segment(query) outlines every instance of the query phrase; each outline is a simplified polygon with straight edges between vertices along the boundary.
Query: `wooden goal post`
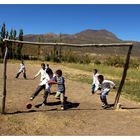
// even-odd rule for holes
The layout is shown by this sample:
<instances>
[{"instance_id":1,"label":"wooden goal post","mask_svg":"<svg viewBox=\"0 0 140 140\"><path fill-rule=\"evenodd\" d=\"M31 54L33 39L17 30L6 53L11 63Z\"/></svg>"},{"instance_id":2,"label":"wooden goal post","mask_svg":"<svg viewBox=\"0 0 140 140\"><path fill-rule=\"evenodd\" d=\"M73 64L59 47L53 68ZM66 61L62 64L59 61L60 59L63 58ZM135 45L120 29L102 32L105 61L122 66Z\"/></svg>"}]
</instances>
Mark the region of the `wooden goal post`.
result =
<instances>
[{"instance_id":1,"label":"wooden goal post","mask_svg":"<svg viewBox=\"0 0 140 140\"><path fill-rule=\"evenodd\" d=\"M6 81L7 75L6 77L7 71L6 73L7 67L7 58L8 48L7 43L10 42L26 44L36 45L55 46L53 45L60 46L77 47L99 47L97 48L102 47L123 47L121 46L129 47L128 52L127 54L125 63L124 68L122 75L122 77L117 91L114 103L114 108L118 104L120 97L123 86L124 85L127 74L127 71L129 67L129 62L131 54L132 49L133 47L133 43L116 43L100 44L78 44L62 43L51 43L37 42L21 41L17 40L3 39L3 43L4 41L6 45L6 49L4 58L3 62L4 66L3 73L3 83L2 100L2 114L3 114L7 113L5 112L6 102Z\"/></svg>"}]
</instances>

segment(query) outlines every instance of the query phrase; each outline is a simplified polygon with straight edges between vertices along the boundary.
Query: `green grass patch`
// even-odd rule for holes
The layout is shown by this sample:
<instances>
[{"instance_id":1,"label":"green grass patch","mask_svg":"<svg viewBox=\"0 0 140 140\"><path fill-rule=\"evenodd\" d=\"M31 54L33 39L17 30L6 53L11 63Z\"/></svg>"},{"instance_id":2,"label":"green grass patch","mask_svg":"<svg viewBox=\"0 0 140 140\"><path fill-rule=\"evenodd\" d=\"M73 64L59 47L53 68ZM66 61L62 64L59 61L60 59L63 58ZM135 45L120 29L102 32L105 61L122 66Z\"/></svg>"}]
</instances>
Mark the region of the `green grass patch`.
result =
<instances>
[{"instance_id":1,"label":"green grass patch","mask_svg":"<svg viewBox=\"0 0 140 140\"><path fill-rule=\"evenodd\" d=\"M74 64L70 63L72 64L63 64L66 66L72 68L89 72L93 72L91 71L95 68L99 70L99 73L103 74L106 77L111 77L107 80L113 80L118 88L122 76L123 68L118 68L111 66L102 65L90 64ZM140 73L140 69L129 68L124 86L122 91L122 95L123 95L128 98L136 101L140 102ZM74 76L76 77L72 79L78 81L79 81L91 84L92 82L92 77L83 75L79 75L81 76Z\"/></svg>"}]
</instances>

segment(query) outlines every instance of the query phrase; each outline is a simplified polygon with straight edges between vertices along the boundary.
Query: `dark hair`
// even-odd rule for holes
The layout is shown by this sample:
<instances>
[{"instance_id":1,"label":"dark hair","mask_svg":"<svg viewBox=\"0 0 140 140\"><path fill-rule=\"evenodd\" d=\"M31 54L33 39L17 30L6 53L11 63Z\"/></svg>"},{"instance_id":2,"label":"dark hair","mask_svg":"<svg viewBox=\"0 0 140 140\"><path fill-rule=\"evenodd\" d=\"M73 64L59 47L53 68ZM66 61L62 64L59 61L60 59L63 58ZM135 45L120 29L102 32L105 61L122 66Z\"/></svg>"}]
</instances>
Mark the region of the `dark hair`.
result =
<instances>
[{"instance_id":1,"label":"dark hair","mask_svg":"<svg viewBox=\"0 0 140 140\"><path fill-rule=\"evenodd\" d=\"M25 61L21 60L21 63L24 64L24 62Z\"/></svg>"},{"instance_id":2,"label":"dark hair","mask_svg":"<svg viewBox=\"0 0 140 140\"><path fill-rule=\"evenodd\" d=\"M53 75L53 72L51 68L47 68L46 71L47 74L49 75Z\"/></svg>"},{"instance_id":3,"label":"dark hair","mask_svg":"<svg viewBox=\"0 0 140 140\"><path fill-rule=\"evenodd\" d=\"M49 64L46 64L47 67L49 67Z\"/></svg>"},{"instance_id":4,"label":"dark hair","mask_svg":"<svg viewBox=\"0 0 140 140\"><path fill-rule=\"evenodd\" d=\"M104 76L103 75L100 75L99 74L98 79L103 80L104 80Z\"/></svg>"},{"instance_id":5,"label":"dark hair","mask_svg":"<svg viewBox=\"0 0 140 140\"><path fill-rule=\"evenodd\" d=\"M93 72L94 70L96 74L98 71L97 69L93 69Z\"/></svg>"},{"instance_id":6,"label":"dark hair","mask_svg":"<svg viewBox=\"0 0 140 140\"><path fill-rule=\"evenodd\" d=\"M56 74L59 74L57 75L62 76L62 70L58 69L57 71L56 69Z\"/></svg>"},{"instance_id":7,"label":"dark hair","mask_svg":"<svg viewBox=\"0 0 140 140\"><path fill-rule=\"evenodd\" d=\"M41 63L41 66L45 67L45 64L43 63Z\"/></svg>"}]
</instances>

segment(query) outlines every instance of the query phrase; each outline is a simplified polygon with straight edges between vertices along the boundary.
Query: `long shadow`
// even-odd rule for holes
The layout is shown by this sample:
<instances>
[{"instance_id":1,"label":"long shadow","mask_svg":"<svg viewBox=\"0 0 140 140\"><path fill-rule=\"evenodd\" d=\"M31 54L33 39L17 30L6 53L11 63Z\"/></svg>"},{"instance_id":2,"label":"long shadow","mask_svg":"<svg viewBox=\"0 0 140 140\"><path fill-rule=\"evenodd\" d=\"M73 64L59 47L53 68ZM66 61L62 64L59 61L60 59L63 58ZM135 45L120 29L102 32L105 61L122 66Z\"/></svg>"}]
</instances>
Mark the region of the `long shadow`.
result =
<instances>
[{"instance_id":1,"label":"long shadow","mask_svg":"<svg viewBox=\"0 0 140 140\"><path fill-rule=\"evenodd\" d=\"M33 110L19 111L13 112L5 113L5 115L9 115L22 114L27 114L25 113L29 114L27 113L32 113L35 112L33 113L42 112L49 112L54 111L61 112L65 112L65 111L68 112L66 111L67 109L64 111L58 110L57 108L52 108L54 109L46 110ZM100 110L104 110L100 108L101 109L94 109L96 108L92 109L77 109L71 108L67 111L75 111L73 110L80 111L91 111ZM109 110L111 110L110 108Z\"/></svg>"},{"instance_id":2,"label":"long shadow","mask_svg":"<svg viewBox=\"0 0 140 140\"><path fill-rule=\"evenodd\" d=\"M7 113L4 113L10 115L16 114L27 113L40 112L56 111L61 111L56 108L52 108L54 109L46 110L42 110L36 109L38 110L31 110L19 111ZM66 109L64 110L67 110L73 108L77 108L78 107L80 103L74 103L67 101L66 102ZM62 103L59 101L55 102L51 102L47 103L47 106L54 106L59 105ZM38 104L34 106L37 108L40 108L38 107L42 106L42 104Z\"/></svg>"},{"instance_id":3,"label":"long shadow","mask_svg":"<svg viewBox=\"0 0 140 140\"><path fill-rule=\"evenodd\" d=\"M78 107L80 103L74 103L67 101L65 101L65 103L66 109L75 108L77 108ZM61 105L61 102L59 101L55 101L57 102L49 102L45 105L50 106L54 106ZM35 105L36 108L40 108L38 107L42 106L42 103Z\"/></svg>"},{"instance_id":4,"label":"long shadow","mask_svg":"<svg viewBox=\"0 0 140 140\"><path fill-rule=\"evenodd\" d=\"M129 109L127 110L131 109L129 110L133 109L131 110L140 109L140 107L120 107L123 109Z\"/></svg>"}]
</instances>

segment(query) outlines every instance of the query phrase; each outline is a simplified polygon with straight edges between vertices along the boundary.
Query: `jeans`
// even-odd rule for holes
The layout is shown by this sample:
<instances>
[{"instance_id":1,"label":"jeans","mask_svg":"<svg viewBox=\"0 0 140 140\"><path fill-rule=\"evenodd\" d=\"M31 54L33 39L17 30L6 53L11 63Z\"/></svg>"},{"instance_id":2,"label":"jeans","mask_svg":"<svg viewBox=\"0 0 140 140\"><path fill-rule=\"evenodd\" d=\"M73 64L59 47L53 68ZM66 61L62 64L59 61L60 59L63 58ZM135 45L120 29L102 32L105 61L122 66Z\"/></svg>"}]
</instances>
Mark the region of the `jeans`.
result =
<instances>
[{"instance_id":1,"label":"jeans","mask_svg":"<svg viewBox=\"0 0 140 140\"><path fill-rule=\"evenodd\" d=\"M27 79L26 74L25 72L19 72L18 72L16 76L17 79L21 73L23 73L24 80L25 79Z\"/></svg>"},{"instance_id":2,"label":"jeans","mask_svg":"<svg viewBox=\"0 0 140 140\"><path fill-rule=\"evenodd\" d=\"M43 86L39 85L36 90L32 95L31 97L35 98L37 96L41 90L45 89L45 85L41 85Z\"/></svg>"},{"instance_id":3,"label":"jeans","mask_svg":"<svg viewBox=\"0 0 140 140\"><path fill-rule=\"evenodd\" d=\"M107 102L107 98L106 97L108 94L110 90L111 89L105 88L107 89L103 89L100 96L101 102L105 105L109 104Z\"/></svg>"},{"instance_id":4,"label":"jeans","mask_svg":"<svg viewBox=\"0 0 140 140\"><path fill-rule=\"evenodd\" d=\"M94 94L95 88L95 84L92 84L92 94Z\"/></svg>"}]
</instances>

